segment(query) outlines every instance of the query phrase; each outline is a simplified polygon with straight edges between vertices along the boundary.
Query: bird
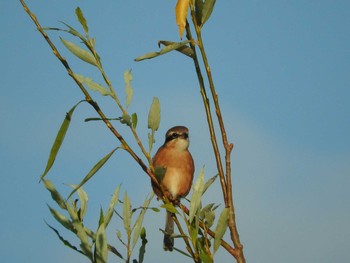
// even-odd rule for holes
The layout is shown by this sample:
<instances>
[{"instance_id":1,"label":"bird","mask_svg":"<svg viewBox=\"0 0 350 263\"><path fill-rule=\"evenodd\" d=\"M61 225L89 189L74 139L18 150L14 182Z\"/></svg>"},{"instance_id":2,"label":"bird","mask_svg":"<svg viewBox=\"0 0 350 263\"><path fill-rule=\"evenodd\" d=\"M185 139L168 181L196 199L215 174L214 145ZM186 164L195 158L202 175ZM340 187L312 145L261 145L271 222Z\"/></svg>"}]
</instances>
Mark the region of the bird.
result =
<instances>
[{"instance_id":1,"label":"bird","mask_svg":"<svg viewBox=\"0 0 350 263\"><path fill-rule=\"evenodd\" d=\"M160 189L158 185L151 180L153 190L159 199L163 199L163 194L167 197L169 201L176 205L180 204L180 199L186 196L190 191L192 184L195 167L192 156L188 149L189 147L189 131L187 127L183 126L176 126L171 128L166 132L164 144L159 148L153 158L153 166L156 172L159 168L164 170L161 178L157 179L161 189ZM167 211L166 214L166 221L164 234L163 247L164 251L172 251L174 246L174 239L173 235L174 231L174 223L171 212Z\"/></svg>"}]
</instances>

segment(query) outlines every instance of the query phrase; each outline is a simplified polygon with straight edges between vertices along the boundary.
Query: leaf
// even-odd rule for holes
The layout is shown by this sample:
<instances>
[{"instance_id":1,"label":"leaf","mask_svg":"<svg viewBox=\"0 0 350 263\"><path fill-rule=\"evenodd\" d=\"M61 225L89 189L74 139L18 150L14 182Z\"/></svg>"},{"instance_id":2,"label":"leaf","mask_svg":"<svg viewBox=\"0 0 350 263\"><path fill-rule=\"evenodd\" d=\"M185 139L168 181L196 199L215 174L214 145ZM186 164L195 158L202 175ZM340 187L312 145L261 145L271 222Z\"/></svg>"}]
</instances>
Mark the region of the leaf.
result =
<instances>
[{"instance_id":1,"label":"leaf","mask_svg":"<svg viewBox=\"0 0 350 263\"><path fill-rule=\"evenodd\" d=\"M137 114L135 113L133 113L131 117L132 119L132 125L134 129L136 129L138 120Z\"/></svg>"},{"instance_id":2,"label":"leaf","mask_svg":"<svg viewBox=\"0 0 350 263\"><path fill-rule=\"evenodd\" d=\"M176 214L179 214L175 206L171 203L169 203L161 205L161 207L166 209L168 212Z\"/></svg>"},{"instance_id":3,"label":"leaf","mask_svg":"<svg viewBox=\"0 0 350 263\"><path fill-rule=\"evenodd\" d=\"M113 215L115 206L118 202L119 198L119 194L121 186L120 184L116 189L113 194L110 202L109 207L105 215L105 226L107 227Z\"/></svg>"},{"instance_id":4,"label":"leaf","mask_svg":"<svg viewBox=\"0 0 350 263\"><path fill-rule=\"evenodd\" d=\"M90 243L86 232L82 222L80 220L77 213L75 212L73 207L69 205L67 205L67 210L72 220L72 223L76 231L76 235L80 240L81 241L80 246L85 256L86 255L92 262L93 256L92 251L92 247Z\"/></svg>"},{"instance_id":5,"label":"leaf","mask_svg":"<svg viewBox=\"0 0 350 263\"><path fill-rule=\"evenodd\" d=\"M223 237L225 233L228 226L229 210L228 208L224 208L221 214L220 215L215 231L214 246L214 253L217 251L220 246L222 237Z\"/></svg>"},{"instance_id":6,"label":"leaf","mask_svg":"<svg viewBox=\"0 0 350 263\"><path fill-rule=\"evenodd\" d=\"M74 189L78 188L77 191L79 198L80 204L79 219L82 221L86 213L87 209L88 196L86 192L81 188L83 187L79 187L78 186L78 185L71 184L73 185L69 185Z\"/></svg>"},{"instance_id":7,"label":"leaf","mask_svg":"<svg viewBox=\"0 0 350 263\"><path fill-rule=\"evenodd\" d=\"M176 49L176 50L181 53L189 57L193 57L194 52L193 52L192 48L187 45L183 45ZM162 40L158 41L158 46L162 45L161 44L165 46L168 46L176 44L178 43L170 41L165 41Z\"/></svg>"},{"instance_id":8,"label":"leaf","mask_svg":"<svg viewBox=\"0 0 350 263\"><path fill-rule=\"evenodd\" d=\"M103 212L101 208L100 216L99 225L98 229L96 233L95 253L94 256L94 263L106 263L108 258L108 250L107 239L105 229L105 225L104 223Z\"/></svg>"},{"instance_id":9,"label":"leaf","mask_svg":"<svg viewBox=\"0 0 350 263\"><path fill-rule=\"evenodd\" d=\"M70 220L59 212L48 205L50 212L55 219L63 226L67 229L73 232L74 233L75 231L73 226Z\"/></svg>"},{"instance_id":10,"label":"leaf","mask_svg":"<svg viewBox=\"0 0 350 263\"><path fill-rule=\"evenodd\" d=\"M80 8L81 7L77 7L75 11L77 17L80 23L83 27L86 34L87 36L88 34L88 28L86 20L84 17L84 16Z\"/></svg>"},{"instance_id":11,"label":"leaf","mask_svg":"<svg viewBox=\"0 0 350 263\"><path fill-rule=\"evenodd\" d=\"M177 26L178 24L180 38L182 39L182 37L186 24L186 20L189 6L190 0L178 0L177 4L176 5L175 11L176 21Z\"/></svg>"},{"instance_id":12,"label":"leaf","mask_svg":"<svg viewBox=\"0 0 350 263\"><path fill-rule=\"evenodd\" d=\"M139 259L138 263L142 263L144 259L144 255L146 251L146 245L148 241L146 238L146 229L143 227L141 231L140 238L141 236L142 244L139 250Z\"/></svg>"},{"instance_id":13,"label":"leaf","mask_svg":"<svg viewBox=\"0 0 350 263\"><path fill-rule=\"evenodd\" d=\"M205 0L202 11L201 24L202 27L209 18L213 10L216 0Z\"/></svg>"},{"instance_id":14,"label":"leaf","mask_svg":"<svg viewBox=\"0 0 350 263\"><path fill-rule=\"evenodd\" d=\"M44 179L42 179L43 182L45 187L51 194L52 199L57 203L60 207L61 208L65 210L67 209L67 206L64 200L60 194L55 188L51 181Z\"/></svg>"},{"instance_id":15,"label":"leaf","mask_svg":"<svg viewBox=\"0 0 350 263\"><path fill-rule=\"evenodd\" d=\"M93 81L91 78L85 77L81 75L74 73L74 77L79 81L82 83L86 84L88 88L94 91L98 91L100 94L104 96L111 95L110 91L105 87Z\"/></svg>"},{"instance_id":16,"label":"leaf","mask_svg":"<svg viewBox=\"0 0 350 263\"><path fill-rule=\"evenodd\" d=\"M133 228L133 239L132 250L133 250L141 234L141 230L145 228L142 227L144 216L148 208L150 203L154 196L154 194L153 194L149 197L151 198L146 199L144 203L141 211L137 219Z\"/></svg>"},{"instance_id":17,"label":"leaf","mask_svg":"<svg viewBox=\"0 0 350 263\"><path fill-rule=\"evenodd\" d=\"M189 214L189 222L192 222L197 212L200 207L202 192L203 194L204 184L204 168L202 168L200 172L197 180L193 188L193 193L191 198Z\"/></svg>"},{"instance_id":18,"label":"leaf","mask_svg":"<svg viewBox=\"0 0 350 263\"><path fill-rule=\"evenodd\" d=\"M131 233L130 225L131 223L131 203L129 198L127 194L127 192L125 192L123 202L123 217L124 229L126 230L128 237Z\"/></svg>"},{"instance_id":19,"label":"leaf","mask_svg":"<svg viewBox=\"0 0 350 263\"><path fill-rule=\"evenodd\" d=\"M218 176L218 174L214 176L207 181L204 186L203 193L204 194L211 185L216 179Z\"/></svg>"},{"instance_id":20,"label":"leaf","mask_svg":"<svg viewBox=\"0 0 350 263\"><path fill-rule=\"evenodd\" d=\"M150 59L155 57L163 55L174 50L178 50L187 45L190 41L188 40L185 41L176 43L168 45L163 48L158 52L151 52L144 55L140 56L135 59L134 60L138 62L146 59Z\"/></svg>"},{"instance_id":21,"label":"leaf","mask_svg":"<svg viewBox=\"0 0 350 263\"><path fill-rule=\"evenodd\" d=\"M159 127L160 123L160 103L158 98L156 97L154 97L149 111L148 118L148 128L152 130L152 132L157 131Z\"/></svg>"},{"instance_id":22,"label":"leaf","mask_svg":"<svg viewBox=\"0 0 350 263\"><path fill-rule=\"evenodd\" d=\"M82 186L95 175L95 174L108 160L119 147L118 147L114 149L100 160L94 166L84 178L77 186L69 195L67 199L68 199Z\"/></svg>"},{"instance_id":23,"label":"leaf","mask_svg":"<svg viewBox=\"0 0 350 263\"><path fill-rule=\"evenodd\" d=\"M70 244L70 242L64 239L57 230L50 225L45 221L46 225L52 230L55 232L58 237L62 242L65 246L67 246L72 249L84 255L84 253L76 247L74 245Z\"/></svg>"},{"instance_id":24,"label":"leaf","mask_svg":"<svg viewBox=\"0 0 350 263\"><path fill-rule=\"evenodd\" d=\"M98 64L95 58L91 52L81 48L75 44L64 39L60 37L60 38L62 42L66 47L69 51L70 51L76 56L82 60L92 65L97 66L98 66Z\"/></svg>"},{"instance_id":25,"label":"leaf","mask_svg":"<svg viewBox=\"0 0 350 263\"><path fill-rule=\"evenodd\" d=\"M202 14L203 6L203 0L195 0L195 12L197 23L200 27L201 25Z\"/></svg>"},{"instance_id":26,"label":"leaf","mask_svg":"<svg viewBox=\"0 0 350 263\"><path fill-rule=\"evenodd\" d=\"M40 178L41 181L44 178L51 168L55 161L55 159L62 144L64 140L67 131L69 127L72 116L75 109L82 101L79 101L77 104L72 107L68 113L66 113L66 116L57 134L54 142L50 152L46 167L43 173Z\"/></svg>"},{"instance_id":27,"label":"leaf","mask_svg":"<svg viewBox=\"0 0 350 263\"><path fill-rule=\"evenodd\" d=\"M124 72L125 91L126 93L126 108L128 108L132 99L133 95L133 90L131 85L131 81L133 78L132 73L131 75L131 70L128 70Z\"/></svg>"}]
</instances>

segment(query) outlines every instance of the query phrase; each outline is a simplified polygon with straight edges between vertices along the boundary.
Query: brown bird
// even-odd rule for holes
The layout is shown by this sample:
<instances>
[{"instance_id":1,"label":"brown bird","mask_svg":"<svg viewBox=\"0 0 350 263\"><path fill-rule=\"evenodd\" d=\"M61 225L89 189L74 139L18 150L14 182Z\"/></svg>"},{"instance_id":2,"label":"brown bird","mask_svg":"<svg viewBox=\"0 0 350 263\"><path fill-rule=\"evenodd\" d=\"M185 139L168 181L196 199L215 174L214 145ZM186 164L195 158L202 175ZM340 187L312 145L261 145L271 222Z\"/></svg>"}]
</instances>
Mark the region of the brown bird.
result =
<instances>
[{"instance_id":1,"label":"brown bird","mask_svg":"<svg viewBox=\"0 0 350 263\"><path fill-rule=\"evenodd\" d=\"M163 190L164 195L172 202L176 205L179 204L179 199L186 196L190 191L192 183L194 171L194 164L192 156L188 150L189 144L189 132L187 128L183 126L175 126L167 131L164 144L159 148L153 159L153 165L155 169L160 168L165 168L165 173L160 182L159 182ZM163 245L164 250L172 251L174 244L174 237L172 236L174 232L174 223L171 213L167 211L166 218L165 231ZM156 184L152 182L152 187L155 193L160 198L164 197L163 196L162 192Z\"/></svg>"}]
</instances>

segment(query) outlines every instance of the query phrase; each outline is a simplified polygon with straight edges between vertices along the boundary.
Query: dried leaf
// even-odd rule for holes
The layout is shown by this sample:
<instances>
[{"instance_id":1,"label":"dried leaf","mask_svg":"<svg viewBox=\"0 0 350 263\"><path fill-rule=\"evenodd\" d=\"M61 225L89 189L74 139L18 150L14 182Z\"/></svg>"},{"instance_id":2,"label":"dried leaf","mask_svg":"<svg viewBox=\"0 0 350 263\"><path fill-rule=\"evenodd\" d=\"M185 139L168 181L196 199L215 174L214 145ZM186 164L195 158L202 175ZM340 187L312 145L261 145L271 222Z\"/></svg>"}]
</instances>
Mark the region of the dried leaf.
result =
<instances>
[{"instance_id":1,"label":"dried leaf","mask_svg":"<svg viewBox=\"0 0 350 263\"><path fill-rule=\"evenodd\" d=\"M176 20L176 24L178 25L180 38L182 39L182 37L186 24L186 20L189 6L190 0L178 0L175 10Z\"/></svg>"}]
</instances>

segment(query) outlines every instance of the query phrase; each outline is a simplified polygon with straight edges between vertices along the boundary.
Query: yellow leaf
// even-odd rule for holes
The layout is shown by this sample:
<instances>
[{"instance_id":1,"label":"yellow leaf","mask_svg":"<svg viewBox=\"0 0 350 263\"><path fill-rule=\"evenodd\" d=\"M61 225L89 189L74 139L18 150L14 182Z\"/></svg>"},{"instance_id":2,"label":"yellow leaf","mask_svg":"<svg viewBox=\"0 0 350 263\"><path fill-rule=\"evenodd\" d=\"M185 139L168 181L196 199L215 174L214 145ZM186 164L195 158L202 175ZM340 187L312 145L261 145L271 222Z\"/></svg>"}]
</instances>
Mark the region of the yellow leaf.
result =
<instances>
[{"instance_id":1,"label":"yellow leaf","mask_svg":"<svg viewBox=\"0 0 350 263\"><path fill-rule=\"evenodd\" d=\"M178 26L179 30L180 37L181 39L186 25L186 21L190 0L178 0L177 4L176 5L175 12L176 18L176 22Z\"/></svg>"}]
</instances>

